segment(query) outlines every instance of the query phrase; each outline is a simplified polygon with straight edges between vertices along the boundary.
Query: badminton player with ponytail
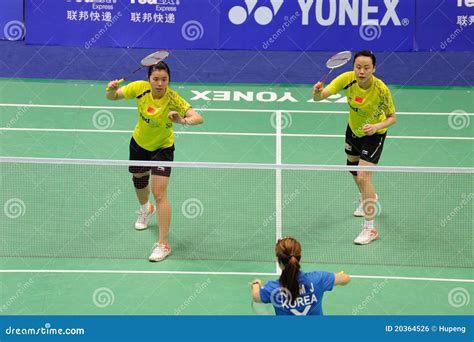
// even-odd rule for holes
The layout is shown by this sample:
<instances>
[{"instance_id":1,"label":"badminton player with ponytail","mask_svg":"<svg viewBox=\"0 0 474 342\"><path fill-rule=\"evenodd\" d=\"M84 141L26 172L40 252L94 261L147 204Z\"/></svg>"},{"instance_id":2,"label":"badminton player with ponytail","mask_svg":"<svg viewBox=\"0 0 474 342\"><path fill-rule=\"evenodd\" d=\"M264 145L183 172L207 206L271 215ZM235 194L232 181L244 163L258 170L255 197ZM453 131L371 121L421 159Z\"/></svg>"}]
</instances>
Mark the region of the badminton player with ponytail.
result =
<instances>
[{"instance_id":1,"label":"badminton player with ponytail","mask_svg":"<svg viewBox=\"0 0 474 342\"><path fill-rule=\"evenodd\" d=\"M334 79L328 86L324 88L322 82L316 83L313 88L313 100L319 101L343 91L347 97L349 108L349 116L345 136L345 152L347 156L347 166L375 166L379 161L383 149L388 127L396 123L397 119L390 91L383 81L374 76L376 61L375 55L369 51L360 51L355 54L353 61L353 71L343 73ZM371 179L372 171L350 171L359 191L359 205L353 216L364 216L365 220L360 234L355 238L354 243L361 245L367 244L378 238L378 232L374 222L378 199Z\"/></svg>"},{"instance_id":2,"label":"badminton player with ponytail","mask_svg":"<svg viewBox=\"0 0 474 342\"><path fill-rule=\"evenodd\" d=\"M251 283L252 297L253 301L259 303L271 303L277 315L323 315L322 303L324 292L332 290L335 285L346 285L350 280L350 276L342 272L337 273L323 272L304 272L300 270L301 252L301 244L295 239L290 237L286 237L279 240L276 245L275 250L278 263L282 271L279 280L267 282L263 287L261 281L257 279Z\"/></svg>"},{"instance_id":3,"label":"badminton player with ponytail","mask_svg":"<svg viewBox=\"0 0 474 342\"><path fill-rule=\"evenodd\" d=\"M170 70L167 64L161 60L148 67L148 81L134 81L123 87L119 87L123 79L111 81L106 90L106 97L110 100L135 99L137 103L137 122L130 143L130 160L149 161L173 161L174 155L174 143L173 124L190 125L197 125L203 123L203 118L175 91L168 87L170 80ZM133 174L132 179L140 206L135 227L138 230L146 229L150 218L157 210L159 234L159 239L155 245L149 258L150 261L160 261L166 258L172 251L168 241L168 234L171 217L171 210L167 195L167 189L171 171L171 167L152 167L130 166L128 171ZM150 191L150 177L151 179L151 190L156 202L156 206L149 201Z\"/></svg>"}]
</instances>

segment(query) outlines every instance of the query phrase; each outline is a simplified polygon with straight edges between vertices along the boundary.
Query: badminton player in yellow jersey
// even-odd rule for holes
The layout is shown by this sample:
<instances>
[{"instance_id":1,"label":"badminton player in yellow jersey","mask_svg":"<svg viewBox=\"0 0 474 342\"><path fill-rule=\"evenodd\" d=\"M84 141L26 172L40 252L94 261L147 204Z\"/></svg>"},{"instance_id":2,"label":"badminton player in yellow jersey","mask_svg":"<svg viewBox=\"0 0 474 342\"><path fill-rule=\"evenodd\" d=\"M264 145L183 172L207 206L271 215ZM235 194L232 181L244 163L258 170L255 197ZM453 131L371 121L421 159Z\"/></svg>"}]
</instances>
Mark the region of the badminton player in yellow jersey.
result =
<instances>
[{"instance_id":1,"label":"badminton player in yellow jersey","mask_svg":"<svg viewBox=\"0 0 474 342\"><path fill-rule=\"evenodd\" d=\"M373 166L377 164L381 155L388 127L396 122L396 114L390 91L382 81L374 76L376 61L375 55L369 51L360 51L355 54L353 64L353 71L344 73L335 78L326 88L319 82L313 86L313 100L319 101L344 90L349 106L349 115L348 124L345 136L345 151L347 155L347 165ZM371 180L372 171L350 171L360 191L359 200L359 206L354 213L355 216L365 216L362 232L354 240L354 244L367 244L378 238L378 232L374 222L375 205L378 198Z\"/></svg>"},{"instance_id":2,"label":"badminton player in yellow jersey","mask_svg":"<svg viewBox=\"0 0 474 342\"><path fill-rule=\"evenodd\" d=\"M130 160L151 161L173 161L174 155L174 144L173 123L184 125L195 125L203 123L203 118L175 91L168 87L170 80L170 70L167 64L162 62L148 68L148 81L137 81L119 88L119 80L111 81L108 85L106 96L109 100L130 99L136 99L138 112L138 118L130 144ZM150 218L157 209L159 233L159 240L154 246L149 261L161 261L171 253L171 248L168 241L168 234L171 217L171 210L167 195L167 190L171 169L167 167L152 167L130 166L128 171L134 174L132 178L138 199L141 206L138 212L138 218L134 227L139 230L146 229ZM156 201L156 206L149 202L150 189L149 184L150 172L152 177L151 189Z\"/></svg>"}]
</instances>

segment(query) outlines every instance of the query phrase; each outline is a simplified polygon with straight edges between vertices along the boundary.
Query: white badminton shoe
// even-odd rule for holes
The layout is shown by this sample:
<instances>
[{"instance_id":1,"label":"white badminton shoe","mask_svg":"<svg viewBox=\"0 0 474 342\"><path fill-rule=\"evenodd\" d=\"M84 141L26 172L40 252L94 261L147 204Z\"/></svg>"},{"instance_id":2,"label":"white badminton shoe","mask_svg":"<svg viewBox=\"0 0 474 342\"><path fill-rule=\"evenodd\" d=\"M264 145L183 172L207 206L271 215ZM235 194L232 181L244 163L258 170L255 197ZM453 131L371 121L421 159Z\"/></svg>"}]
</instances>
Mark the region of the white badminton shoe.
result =
<instances>
[{"instance_id":1,"label":"white badminton shoe","mask_svg":"<svg viewBox=\"0 0 474 342\"><path fill-rule=\"evenodd\" d=\"M154 262L156 262L164 260L167 256L171 254L171 248L169 245L159 244L161 243L157 243L155 244L154 245L153 250L150 256L149 257L149 261Z\"/></svg>"},{"instance_id":2,"label":"white badminton shoe","mask_svg":"<svg viewBox=\"0 0 474 342\"><path fill-rule=\"evenodd\" d=\"M364 227L359 235L355 238L354 243L358 245L363 245L368 244L377 239L378 235L377 228L375 227L372 229L368 229Z\"/></svg>"},{"instance_id":3,"label":"white badminton shoe","mask_svg":"<svg viewBox=\"0 0 474 342\"><path fill-rule=\"evenodd\" d=\"M136 212L138 215L137 221L135 223L135 229L139 230L143 230L147 228L149 219L151 218L156 211L156 208L154 204L150 203L149 207L147 212L142 209L141 209Z\"/></svg>"}]
</instances>

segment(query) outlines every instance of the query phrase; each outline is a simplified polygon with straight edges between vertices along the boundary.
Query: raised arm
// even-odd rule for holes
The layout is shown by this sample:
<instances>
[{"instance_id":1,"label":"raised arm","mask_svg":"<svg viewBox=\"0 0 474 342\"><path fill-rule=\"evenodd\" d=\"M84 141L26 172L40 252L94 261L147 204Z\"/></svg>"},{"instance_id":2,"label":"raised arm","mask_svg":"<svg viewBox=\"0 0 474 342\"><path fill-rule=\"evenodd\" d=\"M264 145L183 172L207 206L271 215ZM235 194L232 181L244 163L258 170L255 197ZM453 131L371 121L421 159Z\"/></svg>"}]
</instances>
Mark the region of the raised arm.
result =
<instances>
[{"instance_id":1,"label":"raised arm","mask_svg":"<svg viewBox=\"0 0 474 342\"><path fill-rule=\"evenodd\" d=\"M124 97L122 93L121 88L119 88L120 83L119 80L115 80L108 83L106 91L106 98L110 100L119 100L124 98Z\"/></svg>"},{"instance_id":2,"label":"raised arm","mask_svg":"<svg viewBox=\"0 0 474 342\"><path fill-rule=\"evenodd\" d=\"M327 89L328 88L323 88L323 85L320 81L313 86L313 100L315 101L319 101L323 100L331 95Z\"/></svg>"},{"instance_id":3,"label":"raised arm","mask_svg":"<svg viewBox=\"0 0 474 342\"><path fill-rule=\"evenodd\" d=\"M251 283L250 283L252 294L252 298L254 302L259 303L261 302L260 293L260 288L262 287L262 283L260 279L256 279Z\"/></svg>"}]
</instances>

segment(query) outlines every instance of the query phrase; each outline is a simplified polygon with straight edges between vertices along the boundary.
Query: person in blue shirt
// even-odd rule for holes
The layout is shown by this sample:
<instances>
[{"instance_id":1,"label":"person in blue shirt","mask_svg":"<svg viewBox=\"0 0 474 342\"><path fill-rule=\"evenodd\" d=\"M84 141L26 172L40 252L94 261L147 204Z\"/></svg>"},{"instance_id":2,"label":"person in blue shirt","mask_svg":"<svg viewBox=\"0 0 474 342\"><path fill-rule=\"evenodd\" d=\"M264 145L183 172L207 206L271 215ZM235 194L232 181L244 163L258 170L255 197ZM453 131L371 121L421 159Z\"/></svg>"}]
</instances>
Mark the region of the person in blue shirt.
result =
<instances>
[{"instance_id":1,"label":"person in blue shirt","mask_svg":"<svg viewBox=\"0 0 474 342\"><path fill-rule=\"evenodd\" d=\"M279 280L267 282L263 287L261 280L257 279L251 283L252 295L253 301L260 303L270 303L273 305L276 315L323 315L322 303L324 292L332 290L334 285L346 285L350 280L350 276L342 272L337 273L321 272L304 272L300 270L301 250L301 245L296 239L289 237L285 237L278 241L275 248L277 260L282 272Z\"/></svg>"}]
</instances>

